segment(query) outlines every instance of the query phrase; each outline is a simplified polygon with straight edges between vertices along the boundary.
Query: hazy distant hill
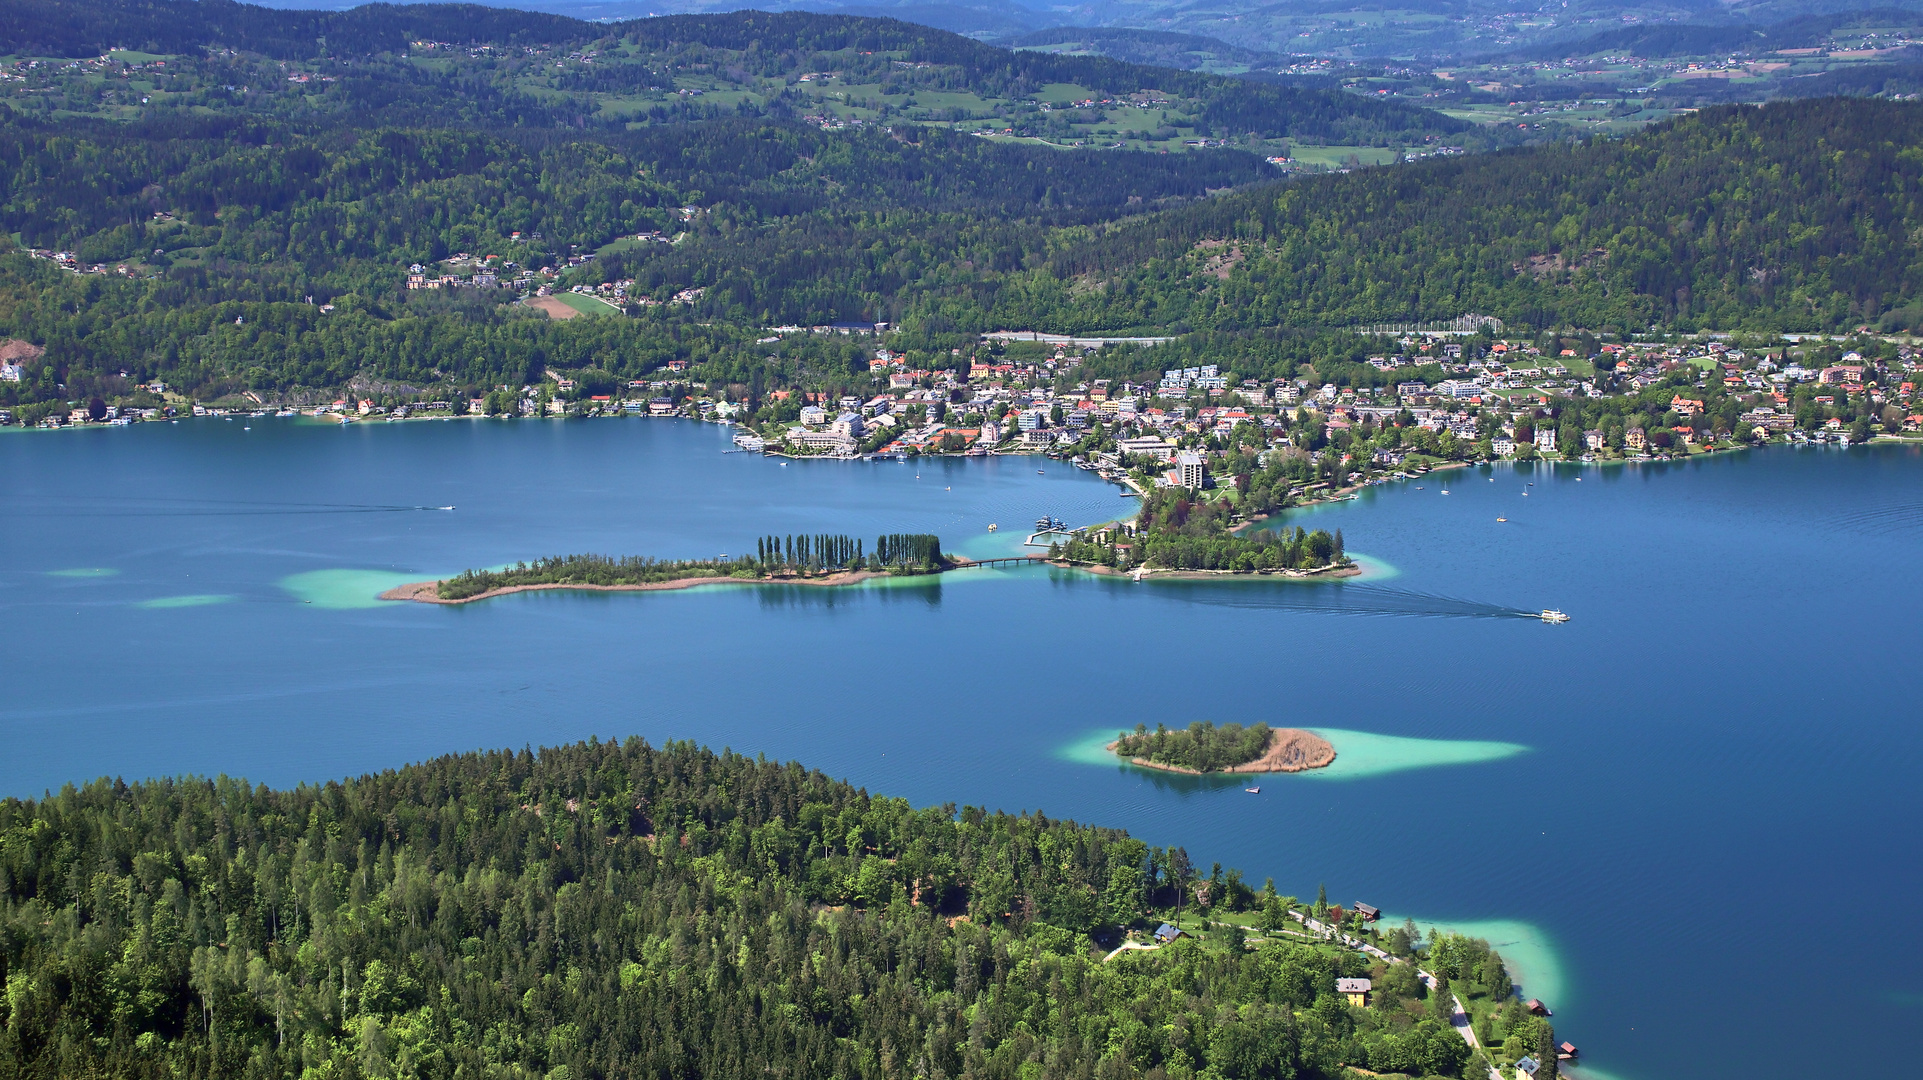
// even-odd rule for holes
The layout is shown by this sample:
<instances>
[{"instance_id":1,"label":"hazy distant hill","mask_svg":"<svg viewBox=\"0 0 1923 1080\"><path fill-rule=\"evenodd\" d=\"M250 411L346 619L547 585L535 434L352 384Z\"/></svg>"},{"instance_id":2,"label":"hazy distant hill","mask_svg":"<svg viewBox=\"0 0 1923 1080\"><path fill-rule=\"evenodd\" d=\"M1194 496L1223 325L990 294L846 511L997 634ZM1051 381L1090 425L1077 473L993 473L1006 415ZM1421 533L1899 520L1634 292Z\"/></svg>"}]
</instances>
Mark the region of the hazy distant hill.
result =
<instances>
[{"instance_id":1,"label":"hazy distant hill","mask_svg":"<svg viewBox=\"0 0 1923 1080\"><path fill-rule=\"evenodd\" d=\"M1780 49L1815 47L1828 41L1834 33L1856 28L1923 27L1923 6L1909 11L1887 8L1810 15L1770 24L1738 23L1627 26L1572 40L1544 43L1505 54L1518 59L1547 59L1604 54L1657 58L1677 56L1756 55Z\"/></svg>"},{"instance_id":2,"label":"hazy distant hill","mask_svg":"<svg viewBox=\"0 0 1923 1080\"><path fill-rule=\"evenodd\" d=\"M1540 46L1560 57L1560 43L1592 39L1629 44L1641 56L1711 53L1744 42L1743 28L1760 28L1808 18L1847 15L1866 6L1862 0L1754 0L1727 4L1705 0L1578 0L1565 4L1520 7L1498 0L1407 0L1390 9L1368 0L1310 0L1285 4L1262 0L1229 0L1204 6L1172 0L1091 0L1071 6L996 0L937 2L870 0L752 0L755 8L773 11L797 10L890 17L985 39L1060 32L1061 28L1126 30L1214 39L1232 50L1354 58L1412 57L1438 60L1512 52L1532 54ZM600 21L617 21L665 14L718 13L739 9L746 0L485 0L490 4ZM1095 52L1123 59L1196 69L1210 64L1156 57L1166 46L1144 37L1091 39ZM274 0L273 7L335 9L349 6L339 0ZM1923 12L1923 0L1883 0L1877 8Z\"/></svg>"},{"instance_id":3,"label":"hazy distant hill","mask_svg":"<svg viewBox=\"0 0 1923 1080\"><path fill-rule=\"evenodd\" d=\"M1172 32L1115 27L1058 26L996 41L1011 48L1050 52L1075 52L1103 56L1127 62L1193 70L1215 67L1269 65L1287 62L1275 53L1244 48L1216 38Z\"/></svg>"}]
</instances>

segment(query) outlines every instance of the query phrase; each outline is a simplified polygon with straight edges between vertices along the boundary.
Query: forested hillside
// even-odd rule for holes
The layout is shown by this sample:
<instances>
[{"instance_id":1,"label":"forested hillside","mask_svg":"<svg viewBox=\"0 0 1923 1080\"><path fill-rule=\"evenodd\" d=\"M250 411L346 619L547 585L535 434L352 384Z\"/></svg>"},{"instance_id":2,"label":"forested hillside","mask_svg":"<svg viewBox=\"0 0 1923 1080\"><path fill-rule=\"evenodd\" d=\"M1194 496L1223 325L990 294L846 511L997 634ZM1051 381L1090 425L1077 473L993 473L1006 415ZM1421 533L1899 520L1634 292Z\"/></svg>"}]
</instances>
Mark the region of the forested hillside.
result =
<instances>
[{"instance_id":1,"label":"forested hillside","mask_svg":"<svg viewBox=\"0 0 1923 1080\"><path fill-rule=\"evenodd\" d=\"M1285 922L1285 899L1249 889L1233 871L1200 875L1181 849L1153 849L1119 831L953 806L918 810L809 771L675 744L659 751L636 740L528 752L462 755L340 783L278 791L234 781L97 782L38 801L0 802L0 1075L164 1077L295 1076L574 1078L823 1077L1344 1077L1343 1061L1413 1075L1462 1076L1468 1048L1442 1020L1448 995L1425 992L1409 964L1382 964L1346 948L1276 938L1252 948L1239 927L1104 962L1100 944L1208 894L1212 914L1262 908L1269 923ZM1553 1032L1513 999L1502 962L1483 943L1447 937L1430 943L1423 960L1481 1012L1484 1036L1546 1049ZM1351 1008L1334 991L1339 975L1376 979L1371 1005ZM1406 954L1412 938L1397 929L1383 943Z\"/></svg>"},{"instance_id":2,"label":"forested hillside","mask_svg":"<svg viewBox=\"0 0 1923 1080\"><path fill-rule=\"evenodd\" d=\"M1923 295L1923 104L1834 98L1703 111L1639 136L1438 160L1238 194L1131 224L1064 234L1052 242L1044 268L1007 278L982 317L932 299L925 306L957 318L1067 330L1134 327L1237 328L1445 319L1475 311L1532 327L1567 325L1621 332L1662 326L1678 328L1832 330L1870 321Z\"/></svg>"},{"instance_id":3,"label":"forested hillside","mask_svg":"<svg viewBox=\"0 0 1923 1080\"><path fill-rule=\"evenodd\" d=\"M1483 314L1519 328L1830 330L1923 322L1919 181L1923 104L1839 99L1704 111L1627 139L1552 144L1287 181L1257 153L1228 146L1181 154L1037 145L929 118L967 103L1026 101L1023 123L1070 133L1154 112L1171 132L1241 124L1239 109L1328 137L1410 136L1449 120L1402 106L1087 58L1012 52L890 20L751 12L598 25L515 12L373 7L332 14L125 0L99 7L34 0L4 13L24 35L168 32L153 48L238 43L180 54L120 53L58 65L21 62L0 89L0 233L0 335L44 348L0 394L27 421L83 398L123 399L154 377L198 399L329 400L344 386L462 401L564 369L604 394L680 360L714 389L759 400L764 388L866 382L866 355L850 342L766 337L769 326L886 321L930 363L994 329L1195 335L1176 349L1204 363L1232 356L1243 371L1359 361L1366 346L1326 330ZM607 285L603 317L557 321L519 299L537 289ZM1117 94L1099 109L1061 95ZM448 288L406 288L411 272Z\"/></svg>"},{"instance_id":4,"label":"forested hillside","mask_svg":"<svg viewBox=\"0 0 1923 1080\"><path fill-rule=\"evenodd\" d=\"M1102 109L1051 117L1052 108L1092 94L1132 130L1124 145L1181 148L1194 137L1265 145L1275 140L1396 146L1471 133L1472 125L1414 105L1320 88L1278 86L1100 58L1002 50L947 32L890 19L753 11L600 23L462 4L369 5L342 12L285 11L206 0L22 0L0 15L0 42L16 56L75 57L87 64L26 66L21 87L0 87L0 100L17 111L86 113L131 119L170 109L344 119L354 123L456 119L610 128L736 115L816 117L819 123L930 123L1070 139L1111 118ZM151 89L128 94L137 73Z\"/></svg>"},{"instance_id":5,"label":"forested hillside","mask_svg":"<svg viewBox=\"0 0 1923 1080\"><path fill-rule=\"evenodd\" d=\"M1001 326L1098 333L1142 330L1213 335L1197 358L1284 348L1295 362L1360 359L1359 344L1326 358L1295 354L1309 339L1275 339L1267 332L1491 314L1519 327L1835 330L1866 322L1905 328L1919 321L1923 104L1826 99L1707 111L1627 140L1554 145L1203 195L1260 178L1266 167L1249 157L1068 153L940 133L833 132L763 121L722 121L576 138L557 133L301 129L209 119L149 130L16 120L0 129L4 226L27 245L71 245L83 262L125 260L132 274L76 275L20 254L0 256L0 333L48 347L39 371L0 390L0 406L124 390L127 381L159 376L208 397L244 389L283 394L371 377L452 393L533 379L544 369L593 369L632 379L681 359L712 383L757 388L866 373L860 349L803 338L759 348L764 326L851 319L895 322L920 346L947 351ZM570 270L564 281L630 281L637 297L705 290L688 304L634 308L628 319L551 322L501 290L405 291L406 267L462 253L535 268L601 249L601 257ZM680 242L604 246L616 236L679 232Z\"/></svg>"}]
</instances>

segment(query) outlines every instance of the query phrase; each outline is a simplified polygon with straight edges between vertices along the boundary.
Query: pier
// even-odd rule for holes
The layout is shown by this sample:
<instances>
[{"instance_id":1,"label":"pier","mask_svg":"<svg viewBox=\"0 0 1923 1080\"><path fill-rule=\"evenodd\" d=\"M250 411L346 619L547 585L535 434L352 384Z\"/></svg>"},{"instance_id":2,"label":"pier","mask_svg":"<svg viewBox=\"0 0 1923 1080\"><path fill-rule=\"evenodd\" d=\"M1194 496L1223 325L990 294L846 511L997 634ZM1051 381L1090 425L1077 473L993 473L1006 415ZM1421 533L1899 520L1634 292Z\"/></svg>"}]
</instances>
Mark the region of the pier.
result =
<instances>
[{"instance_id":1,"label":"pier","mask_svg":"<svg viewBox=\"0 0 1923 1080\"><path fill-rule=\"evenodd\" d=\"M1019 556L1004 557L976 560L955 564L952 569L962 569L1000 565L1021 565L1047 562L1047 557L1039 555L1023 555Z\"/></svg>"}]
</instances>

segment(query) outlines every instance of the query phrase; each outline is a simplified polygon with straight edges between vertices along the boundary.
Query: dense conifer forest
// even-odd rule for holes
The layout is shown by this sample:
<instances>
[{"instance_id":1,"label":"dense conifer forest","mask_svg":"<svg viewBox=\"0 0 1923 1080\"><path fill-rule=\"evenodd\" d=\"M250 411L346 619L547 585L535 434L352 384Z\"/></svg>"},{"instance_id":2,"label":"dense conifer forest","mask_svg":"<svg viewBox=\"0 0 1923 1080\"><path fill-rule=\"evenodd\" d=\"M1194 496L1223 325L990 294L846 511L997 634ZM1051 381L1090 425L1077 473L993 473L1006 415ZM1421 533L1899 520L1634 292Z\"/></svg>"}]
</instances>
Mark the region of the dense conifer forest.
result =
<instances>
[{"instance_id":1,"label":"dense conifer forest","mask_svg":"<svg viewBox=\"0 0 1923 1080\"><path fill-rule=\"evenodd\" d=\"M458 755L344 782L275 790L237 780L98 781L35 800L0 801L0 1077L613 1077L1341 1077L1343 1061L1407 1075L1461 1076L1468 1048L1439 1017L1449 995L1425 989L1409 964L1385 964L1346 948L1280 936L1245 942L1250 917L1163 949L1104 956L1123 932L1175 914L1250 912L1279 931L1290 901L1219 868L1203 876L1181 848L1154 849L1116 830L954 806L916 809L807 770L674 743L660 750L633 739L543 750ZM1509 978L1486 944L1446 936L1429 943L1420 962L1481 1012L1485 1036L1547 1048L1553 1033L1509 996ZM1380 990L1364 1009L1335 994L1336 978L1373 975ZM1401 927L1381 940L1406 955L1413 940Z\"/></svg>"}]
</instances>

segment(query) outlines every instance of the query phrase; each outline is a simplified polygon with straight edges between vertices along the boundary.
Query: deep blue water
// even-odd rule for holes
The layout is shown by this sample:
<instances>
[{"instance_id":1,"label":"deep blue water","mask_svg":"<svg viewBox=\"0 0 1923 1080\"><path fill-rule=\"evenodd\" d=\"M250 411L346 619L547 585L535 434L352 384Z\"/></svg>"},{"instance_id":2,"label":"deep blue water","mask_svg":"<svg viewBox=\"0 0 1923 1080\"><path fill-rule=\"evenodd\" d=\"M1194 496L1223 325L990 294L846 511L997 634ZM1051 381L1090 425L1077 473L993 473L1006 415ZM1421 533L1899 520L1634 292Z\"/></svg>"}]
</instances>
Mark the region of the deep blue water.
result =
<instances>
[{"instance_id":1,"label":"deep blue water","mask_svg":"<svg viewBox=\"0 0 1923 1080\"><path fill-rule=\"evenodd\" d=\"M1110 486L1054 462L794 463L729 454L723 429L671 421L467 422L352 425L204 420L117 430L0 434L0 793L26 796L101 774L227 773L274 784L347 775L459 750L641 734L794 759L917 803L972 803L1120 826L1281 888L1488 931L1526 966L1525 989L1553 994L1559 1032L1582 1046L1592 1075L1622 1078L1823 1076L1853 1033L1891 1035L1923 1025L1923 950L1901 918L1923 885L1923 736L1917 724L1923 457L1912 449L1772 450L1681 465L1443 472L1287 518L1337 528L1376 571L1360 583L1126 583L1049 570L955 573L937 581L837 591L758 587L643 594L526 594L458 608L370 603L380 584L520 558L585 550L687 557L748 550L760 533L928 531L975 555L1013 548L1037 515L1096 522L1131 508ZM1159 720L1236 719L1444 740L1499 740L1530 748L1503 759L1359 777L1265 779L1262 794L1078 762L1066 750L1098 731ZM1492 613L1554 606L1574 616L1561 627Z\"/></svg>"}]
</instances>

